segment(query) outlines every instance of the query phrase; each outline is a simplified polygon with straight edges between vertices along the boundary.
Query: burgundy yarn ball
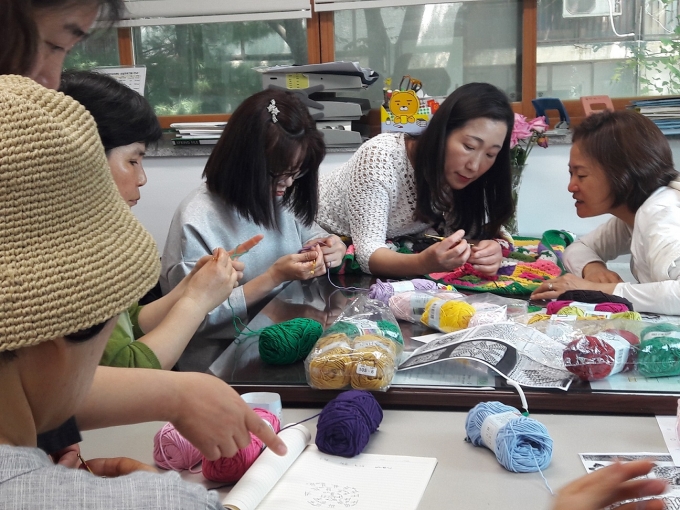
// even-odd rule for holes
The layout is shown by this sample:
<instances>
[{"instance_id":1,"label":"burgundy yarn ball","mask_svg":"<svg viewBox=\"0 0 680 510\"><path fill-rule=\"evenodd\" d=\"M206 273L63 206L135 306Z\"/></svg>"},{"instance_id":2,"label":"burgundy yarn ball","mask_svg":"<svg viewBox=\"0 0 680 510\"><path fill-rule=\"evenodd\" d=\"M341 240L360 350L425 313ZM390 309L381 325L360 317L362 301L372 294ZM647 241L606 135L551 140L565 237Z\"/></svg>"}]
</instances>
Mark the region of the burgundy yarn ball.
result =
<instances>
[{"instance_id":1,"label":"burgundy yarn ball","mask_svg":"<svg viewBox=\"0 0 680 510\"><path fill-rule=\"evenodd\" d=\"M589 381L602 379L612 374L616 364L616 356L617 352L614 346L617 340L621 342L627 342L632 345L639 343L639 339L629 331L610 329L597 334L601 337L587 335L576 339L569 343L563 353L563 359L566 369L583 380ZM631 369L635 361L635 349L630 348L625 364L619 367L615 373Z\"/></svg>"},{"instance_id":2,"label":"burgundy yarn ball","mask_svg":"<svg viewBox=\"0 0 680 510\"><path fill-rule=\"evenodd\" d=\"M210 461L204 457L202 464L202 472L204 477L209 480L224 483L235 483L240 480L248 469L260 455L263 449L263 442L251 433L251 444L245 448L239 450L235 456L230 458L223 457L214 461ZM277 417L273 414L263 409L255 408L253 411L270 424L277 434L280 430L280 423Z\"/></svg>"},{"instance_id":3,"label":"burgundy yarn ball","mask_svg":"<svg viewBox=\"0 0 680 510\"><path fill-rule=\"evenodd\" d=\"M626 330L620 329L607 329L606 332L610 332L616 334L620 336L629 342L632 346L636 346L640 344L640 338L632 332ZM627 363L622 371L625 372L634 369L637 359L637 355L638 349L631 347L629 354Z\"/></svg>"},{"instance_id":4,"label":"burgundy yarn ball","mask_svg":"<svg viewBox=\"0 0 680 510\"><path fill-rule=\"evenodd\" d=\"M368 443L371 433L376 431L383 418L382 409L371 393L361 390L351 390L341 394L326 405L319 416L315 443L321 452L346 457L353 457L361 453Z\"/></svg>"}]
</instances>

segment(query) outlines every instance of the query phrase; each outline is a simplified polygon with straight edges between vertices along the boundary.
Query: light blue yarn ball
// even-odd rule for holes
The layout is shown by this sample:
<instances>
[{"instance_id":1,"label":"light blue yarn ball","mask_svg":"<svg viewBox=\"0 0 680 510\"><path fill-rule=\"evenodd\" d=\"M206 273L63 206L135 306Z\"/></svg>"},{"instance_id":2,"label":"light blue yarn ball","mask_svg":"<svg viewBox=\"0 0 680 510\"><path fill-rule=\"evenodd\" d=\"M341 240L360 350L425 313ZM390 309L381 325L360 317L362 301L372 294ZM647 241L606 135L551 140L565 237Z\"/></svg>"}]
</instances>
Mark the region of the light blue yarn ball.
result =
<instances>
[{"instance_id":1,"label":"light blue yarn ball","mask_svg":"<svg viewBox=\"0 0 680 510\"><path fill-rule=\"evenodd\" d=\"M515 472L535 472L546 468L550 463L552 456L553 441L544 425L536 420L523 416L519 416L500 427L496 439L497 460L505 469ZM484 402L477 405L469 411L465 424L467 436L467 440L476 446L486 446L482 440L481 429L484 419L491 415L511 412L521 414L516 408L497 402Z\"/></svg>"}]
</instances>

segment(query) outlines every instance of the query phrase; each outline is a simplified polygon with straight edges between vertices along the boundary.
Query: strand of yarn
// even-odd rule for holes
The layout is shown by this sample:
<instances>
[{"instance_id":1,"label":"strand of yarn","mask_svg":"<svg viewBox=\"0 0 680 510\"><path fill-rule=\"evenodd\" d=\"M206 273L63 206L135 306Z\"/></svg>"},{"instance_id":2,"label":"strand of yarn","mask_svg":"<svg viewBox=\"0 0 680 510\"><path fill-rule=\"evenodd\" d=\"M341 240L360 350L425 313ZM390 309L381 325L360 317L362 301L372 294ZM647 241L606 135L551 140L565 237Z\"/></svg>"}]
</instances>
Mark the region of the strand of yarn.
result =
<instances>
[{"instance_id":1,"label":"strand of yarn","mask_svg":"<svg viewBox=\"0 0 680 510\"><path fill-rule=\"evenodd\" d=\"M467 417L465 426L467 436L466 440L477 446L485 446L494 452L499 463L506 469L510 471L523 473L540 471L549 465L552 457L553 441L544 425L536 420L523 416L516 408L497 402L482 402L470 410Z\"/></svg>"},{"instance_id":2,"label":"strand of yarn","mask_svg":"<svg viewBox=\"0 0 680 510\"><path fill-rule=\"evenodd\" d=\"M639 343L639 339L631 332L611 329L600 332L595 335L587 335L576 339L569 343L563 352L563 360L566 369L583 380L590 381L602 379L623 371L632 369L635 362L635 350L630 346Z\"/></svg>"},{"instance_id":3,"label":"strand of yarn","mask_svg":"<svg viewBox=\"0 0 680 510\"><path fill-rule=\"evenodd\" d=\"M466 328L474 314L476 310L469 304L462 301L444 301L440 299L432 299L426 305L425 310L421 317L421 322L427 326L438 330L447 333Z\"/></svg>"},{"instance_id":4,"label":"strand of yarn","mask_svg":"<svg viewBox=\"0 0 680 510\"><path fill-rule=\"evenodd\" d=\"M328 281L332 286L336 288L336 289L349 291L354 292L368 292L368 290L364 288L352 287L345 287L337 285L331 280L331 274L329 270L327 270L326 273Z\"/></svg>"},{"instance_id":5,"label":"strand of yarn","mask_svg":"<svg viewBox=\"0 0 680 510\"><path fill-rule=\"evenodd\" d=\"M261 359L267 363L275 365L285 365L294 363L305 358L309 353L323 332L323 326L317 321L306 318L296 318L288 321L263 328L259 336L259 351Z\"/></svg>"},{"instance_id":6,"label":"strand of yarn","mask_svg":"<svg viewBox=\"0 0 680 510\"><path fill-rule=\"evenodd\" d=\"M264 444L261 440L251 433L251 442L246 448L240 449L234 457L229 458L223 457L213 462L203 457L202 470L203 476L209 480L224 483L235 483L240 479L259 456L264 448ZM255 408L253 411L271 426L275 433L280 432L280 423L277 417L273 414L263 409Z\"/></svg>"},{"instance_id":7,"label":"strand of yarn","mask_svg":"<svg viewBox=\"0 0 680 510\"><path fill-rule=\"evenodd\" d=\"M639 346L638 361L638 370L643 376L651 377L675 376L680 374L680 327L672 324L662 323L645 328L640 335L641 341Z\"/></svg>"},{"instance_id":8,"label":"strand of yarn","mask_svg":"<svg viewBox=\"0 0 680 510\"><path fill-rule=\"evenodd\" d=\"M409 281L387 282L383 282L378 279L377 282L369 287L369 298L379 300L386 304L388 303L390 297L391 297L397 293L418 290L437 290L437 283L431 280L423 279L414 279Z\"/></svg>"},{"instance_id":9,"label":"strand of yarn","mask_svg":"<svg viewBox=\"0 0 680 510\"><path fill-rule=\"evenodd\" d=\"M621 313L630 311L629 307L622 303L610 302L603 302L595 305L593 309L596 311L616 313ZM557 314L558 313L563 314L562 309L569 306L574 302L574 306L578 306L576 301L558 300L548 303L546 308L549 315Z\"/></svg>"},{"instance_id":10,"label":"strand of yarn","mask_svg":"<svg viewBox=\"0 0 680 510\"><path fill-rule=\"evenodd\" d=\"M321 412L317 424L317 430L315 442L319 450L325 453L346 457L353 457L362 452L368 443L371 434L377 430L383 418L383 412L379 404L370 392L357 390L351 390L340 394L326 405Z\"/></svg>"},{"instance_id":11,"label":"strand of yarn","mask_svg":"<svg viewBox=\"0 0 680 510\"><path fill-rule=\"evenodd\" d=\"M163 469L176 471L189 470L201 462L202 458L200 451L178 432L172 424L168 422L158 431L154 437L154 444L153 457L156 464Z\"/></svg>"}]
</instances>

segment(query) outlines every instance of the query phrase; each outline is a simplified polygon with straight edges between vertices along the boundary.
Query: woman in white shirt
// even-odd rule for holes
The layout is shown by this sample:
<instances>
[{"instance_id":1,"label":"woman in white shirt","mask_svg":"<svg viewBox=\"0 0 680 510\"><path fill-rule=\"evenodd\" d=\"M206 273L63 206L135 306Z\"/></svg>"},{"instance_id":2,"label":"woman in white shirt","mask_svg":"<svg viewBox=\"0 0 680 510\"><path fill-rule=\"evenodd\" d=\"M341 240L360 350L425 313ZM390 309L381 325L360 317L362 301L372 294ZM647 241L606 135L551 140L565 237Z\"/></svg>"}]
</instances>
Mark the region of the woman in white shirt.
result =
<instances>
[{"instance_id":1,"label":"woman in white shirt","mask_svg":"<svg viewBox=\"0 0 680 510\"><path fill-rule=\"evenodd\" d=\"M597 290L624 297L633 303L635 310L668 314L680 314L680 187L668 141L653 122L634 110L598 113L589 117L574 131L569 165L570 181L569 185L579 217L591 217L610 213L614 217L567 248L564 255L564 262L571 273L541 285L531 296L536 299L551 299L570 289ZM606 262L627 253L631 253L631 271L638 282L623 282L619 275L607 269Z\"/></svg>"},{"instance_id":2,"label":"woman in white shirt","mask_svg":"<svg viewBox=\"0 0 680 510\"><path fill-rule=\"evenodd\" d=\"M506 95L492 84L471 83L456 89L441 105L422 135L413 137L399 133L381 134L366 142L345 165L320 178L318 223L328 231L352 237L357 260L364 272L399 277L451 270L469 261L480 273L495 274L502 258L500 245L491 239L499 236L499 228L513 213L509 151L514 115ZM434 226L450 236L417 254L402 254L389 250L385 240L397 236L421 233ZM480 240L473 248L463 237Z\"/></svg>"}]
</instances>

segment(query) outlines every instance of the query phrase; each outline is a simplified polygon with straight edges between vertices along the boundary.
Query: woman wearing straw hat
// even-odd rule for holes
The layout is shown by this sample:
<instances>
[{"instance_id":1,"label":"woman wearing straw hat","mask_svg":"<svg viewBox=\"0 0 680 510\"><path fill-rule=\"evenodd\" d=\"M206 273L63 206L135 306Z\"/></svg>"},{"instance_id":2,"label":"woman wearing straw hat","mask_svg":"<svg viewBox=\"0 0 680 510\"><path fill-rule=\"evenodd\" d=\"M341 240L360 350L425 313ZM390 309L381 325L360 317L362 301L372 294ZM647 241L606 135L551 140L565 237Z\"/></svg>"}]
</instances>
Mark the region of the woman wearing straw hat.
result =
<instances>
[{"instance_id":1,"label":"woman wearing straw hat","mask_svg":"<svg viewBox=\"0 0 680 510\"><path fill-rule=\"evenodd\" d=\"M51 442L45 441L51 452L80 441L79 429L83 430L150 421L171 421L182 435L189 440L210 460L235 453L235 438L248 430L272 445L275 452L286 450L281 442L261 420L252 420L256 416L243 402L239 395L221 380L205 374L147 370L134 370L100 366L96 371L91 390L77 410L77 426L72 418L50 436ZM0 47L0 75L21 74L29 76L53 88L58 86L61 68L66 52L88 33L100 8L107 10L110 18L114 20L124 7L122 0L6 0L0 3L0 25L3 31L3 43ZM59 460L66 465L78 465L75 451L71 450ZM127 469L134 469L127 463Z\"/></svg>"}]
</instances>

